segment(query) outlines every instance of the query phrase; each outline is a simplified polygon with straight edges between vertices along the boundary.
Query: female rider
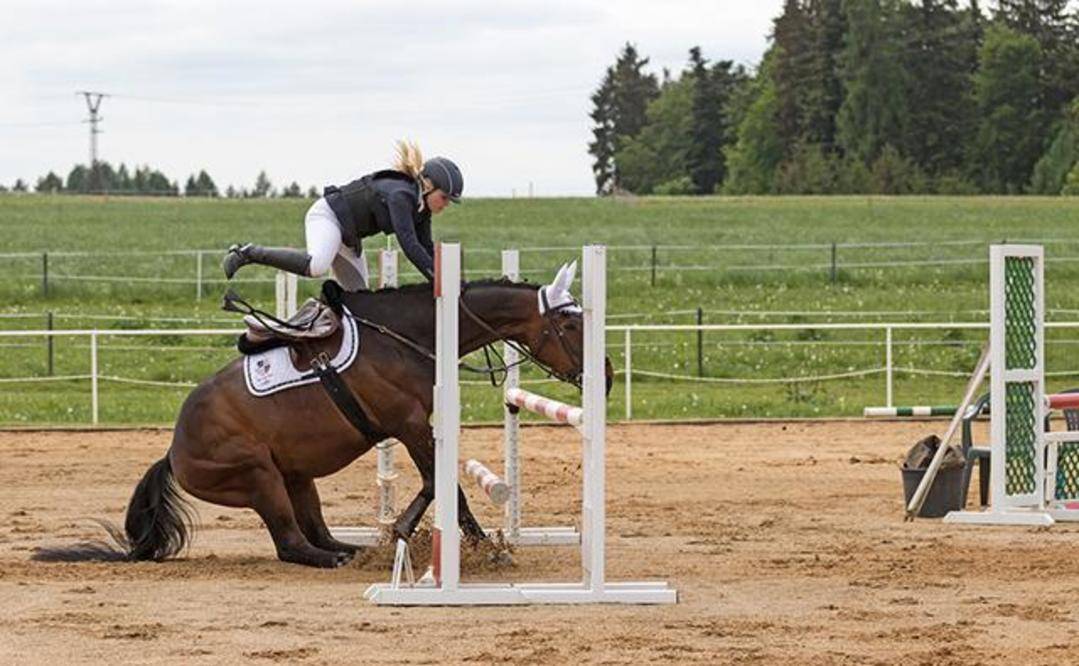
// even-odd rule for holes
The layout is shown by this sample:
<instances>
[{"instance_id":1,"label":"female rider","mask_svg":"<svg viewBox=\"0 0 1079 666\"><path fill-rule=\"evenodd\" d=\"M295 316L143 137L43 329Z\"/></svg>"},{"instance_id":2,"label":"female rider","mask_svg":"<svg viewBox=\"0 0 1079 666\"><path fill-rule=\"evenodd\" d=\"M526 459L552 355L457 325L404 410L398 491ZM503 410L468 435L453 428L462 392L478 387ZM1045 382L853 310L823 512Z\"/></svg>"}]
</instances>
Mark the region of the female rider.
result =
<instances>
[{"instance_id":1,"label":"female rider","mask_svg":"<svg viewBox=\"0 0 1079 666\"><path fill-rule=\"evenodd\" d=\"M431 236L431 215L439 213L451 202L458 202L463 190L463 177L458 167L448 158L436 157L424 162L419 148L414 143L399 141L397 145L397 160L393 169L374 172L340 187L332 186L325 188L323 197L314 202L305 215L306 251L289 248L273 248L251 244L231 245L222 265L226 276L230 280L240 267L252 263L270 266L303 276L314 277L324 275L332 268L334 276L344 289L351 291L368 288L368 272L361 239L380 233L396 235L399 245L412 264L429 280L433 279L433 248Z\"/></svg>"}]
</instances>

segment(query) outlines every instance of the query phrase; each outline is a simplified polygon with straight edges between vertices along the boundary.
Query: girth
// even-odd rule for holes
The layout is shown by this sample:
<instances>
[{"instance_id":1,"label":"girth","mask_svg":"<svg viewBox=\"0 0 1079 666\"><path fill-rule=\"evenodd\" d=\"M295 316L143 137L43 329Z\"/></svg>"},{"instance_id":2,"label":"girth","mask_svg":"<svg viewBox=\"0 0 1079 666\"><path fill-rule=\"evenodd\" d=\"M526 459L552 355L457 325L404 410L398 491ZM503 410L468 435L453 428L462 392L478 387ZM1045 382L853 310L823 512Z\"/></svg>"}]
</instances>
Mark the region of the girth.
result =
<instances>
[{"instance_id":1,"label":"girth","mask_svg":"<svg viewBox=\"0 0 1079 666\"><path fill-rule=\"evenodd\" d=\"M330 361L329 355L321 351L311 360L311 367L318 377L322 386L345 419L373 444L385 439L388 435L375 430L363 409L358 402L354 395Z\"/></svg>"}]
</instances>

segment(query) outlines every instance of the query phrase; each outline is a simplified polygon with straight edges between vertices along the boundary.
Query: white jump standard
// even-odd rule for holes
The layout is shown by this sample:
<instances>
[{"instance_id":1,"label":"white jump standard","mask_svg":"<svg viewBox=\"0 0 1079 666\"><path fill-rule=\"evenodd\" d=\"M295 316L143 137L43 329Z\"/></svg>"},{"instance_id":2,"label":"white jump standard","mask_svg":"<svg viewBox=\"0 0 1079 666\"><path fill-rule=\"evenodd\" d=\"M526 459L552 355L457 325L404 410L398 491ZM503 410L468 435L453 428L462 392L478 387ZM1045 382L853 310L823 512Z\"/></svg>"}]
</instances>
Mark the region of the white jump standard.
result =
<instances>
[{"instance_id":1,"label":"white jump standard","mask_svg":"<svg viewBox=\"0 0 1079 666\"><path fill-rule=\"evenodd\" d=\"M608 582L605 578L605 506L604 501L606 401L605 352L605 247L588 245L584 250L584 352L582 437L583 443L583 473L581 549L583 576L577 583L480 584L460 582L460 535L458 529L457 495L459 462L460 398L457 363L460 268L460 245L445 243L437 248L435 289L437 320L436 379L434 399L436 529L441 535L439 542L440 579L434 587L407 586L399 582L370 586L364 596L376 604L401 605L500 605L546 603L606 603L655 604L676 602L678 593L664 582Z\"/></svg>"},{"instance_id":2,"label":"white jump standard","mask_svg":"<svg viewBox=\"0 0 1079 666\"><path fill-rule=\"evenodd\" d=\"M995 245L990 247L990 349L991 405L990 505L986 511L952 511L943 519L946 523L1031 525L1050 525L1059 520L1079 520L1079 511L1068 507L1079 498L1079 432L1046 432L1045 423L1050 408L1073 408L1077 403L1073 396L1046 395L1044 349L1044 251L1040 245Z\"/></svg>"}]
</instances>

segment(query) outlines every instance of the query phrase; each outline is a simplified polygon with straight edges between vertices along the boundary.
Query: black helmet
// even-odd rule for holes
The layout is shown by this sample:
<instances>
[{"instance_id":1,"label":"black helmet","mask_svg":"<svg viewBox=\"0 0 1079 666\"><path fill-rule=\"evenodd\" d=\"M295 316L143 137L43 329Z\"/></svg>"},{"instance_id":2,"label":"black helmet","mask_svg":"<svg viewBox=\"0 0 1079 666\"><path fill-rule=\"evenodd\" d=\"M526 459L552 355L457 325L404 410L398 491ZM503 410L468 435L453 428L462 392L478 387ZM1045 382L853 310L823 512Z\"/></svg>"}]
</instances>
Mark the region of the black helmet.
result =
<instances>
[{"instance_id":1,"label":"black helmet","mask_svg":"<svg viewBox=\"0 0 1079 666\"><path fill-rule=\"evenodd\" d=\"M430 180L433 185L444 193L454 202L459 202L463 189L463 177L461 171L453 161L444 157L434 157L425 162L420 174Z\"/></svg>"}]
</instances>

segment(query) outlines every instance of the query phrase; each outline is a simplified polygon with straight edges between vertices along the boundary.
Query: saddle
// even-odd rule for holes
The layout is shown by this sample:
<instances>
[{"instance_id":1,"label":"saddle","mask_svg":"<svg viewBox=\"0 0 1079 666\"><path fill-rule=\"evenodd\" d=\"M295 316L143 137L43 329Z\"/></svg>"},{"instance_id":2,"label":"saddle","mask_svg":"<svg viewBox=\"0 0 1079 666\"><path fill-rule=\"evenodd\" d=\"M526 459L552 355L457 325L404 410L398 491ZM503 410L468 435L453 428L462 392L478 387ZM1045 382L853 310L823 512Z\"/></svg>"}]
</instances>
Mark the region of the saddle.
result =
<instances>
[{"instance_id":1,"label":"saddle","mask_svg":"<svg viewBox=\"0 0 1079 666\"><path fill-rule=\"evenodd\" d=\"M251 355L279 347L329 339L341 329L340 306L334 307L331 303L338 302L331 299L321 300L310 298L286 321L253 307L229 289L224 296L222 308L227 311L242 313L247 329L237 340L237 348L242 354Z\"/></svg>"},{"instance_id":2,"label":"saddle","mask_svg":"<svg viewBox=\"0 0 1079 666\"><path fill-rule=\"evenodd\" d=\"M282 339L290 343L327 338L335 333L341 327L340 317L325 303L310 297L287 321L263 318L253 314L246 314L243 319L248 328L244 335L251 344L260 344L272 339Z\"/></svg>"}]
</instances>

